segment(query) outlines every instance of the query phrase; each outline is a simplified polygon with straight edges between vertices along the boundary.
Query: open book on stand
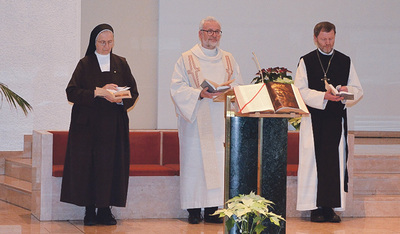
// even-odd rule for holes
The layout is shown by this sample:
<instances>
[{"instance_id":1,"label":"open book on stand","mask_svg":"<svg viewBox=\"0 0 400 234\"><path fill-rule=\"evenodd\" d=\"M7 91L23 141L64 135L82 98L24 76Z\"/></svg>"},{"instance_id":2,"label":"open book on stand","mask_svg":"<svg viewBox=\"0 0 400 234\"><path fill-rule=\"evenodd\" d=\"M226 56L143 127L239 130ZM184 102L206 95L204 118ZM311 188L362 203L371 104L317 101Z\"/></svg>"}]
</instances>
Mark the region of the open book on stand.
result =
<instances>
[{"instance_id":1,"label":"open book on stand","mask_svg":"<svg viewBox=\"0 0 400 234\"><path fill-rule=\"evenodd\" d=\"M113 94L115 98L123 98L121 99L128 98L132 98L130 91L129 92L130 87L126 87L127 86L123 87L117 87L117 90L108 89L106 90Z\"/></svg>"},{"instance_id":2,"label":"open book on stand","mask_svg":"<svg viewBox=\"0 0 400 234\"><path fill-rule=\"evenodd\" d=\"M218 84L210 80L204 79L201 85L201 86L203 89L207 87L208 87L208 89L207 91L211 93L219 92L223 92L231 88L230 85L235 79L231 80L228 81L221 84Z\"/></svg>"},{"instance_id":3,"label":"open book on stand","mask_svg":"<svg viewBox=\"0 0 400 234\"><path fill-rule=\"evenodd\" d=\"M284 113L309 114L308 110L303 100L297 87L292 84L273 82L264 83L238 86L234 87L234 91L236 98L237 112L242 113L260 112L263 113Z\"/></svg>"}]
</instances>

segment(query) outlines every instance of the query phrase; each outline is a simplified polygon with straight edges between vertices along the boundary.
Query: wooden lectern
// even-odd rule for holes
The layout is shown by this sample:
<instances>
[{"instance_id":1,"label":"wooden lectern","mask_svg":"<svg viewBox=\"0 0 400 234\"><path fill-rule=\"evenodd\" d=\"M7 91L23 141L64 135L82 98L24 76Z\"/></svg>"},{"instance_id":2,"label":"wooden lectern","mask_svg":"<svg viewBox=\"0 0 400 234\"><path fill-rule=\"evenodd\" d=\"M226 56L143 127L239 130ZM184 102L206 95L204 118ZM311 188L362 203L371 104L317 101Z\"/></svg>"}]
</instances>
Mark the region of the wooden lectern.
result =
<instances>
[{"instance_id":1,"label":"wooden lectern","mask_svg":"<svg viewBox=\"0 0 400 234\"><path fill-rule=\"evenodd\" d=\"M230 199L240 194L248 194L253 191L257 194L275 203L273 212L286 218L286 187L287 165L287 147L288 119L301 116L297 114L263 114L259 113L243 114L237 113L232 106L235 96L232 89L213 100L215 101L225 101L225 107L225 202ZM270 224L268 219L266 223L267 227L263 233L285 233L285 222L280 227ZM237 229L233 228L230 233L238 233ZM226 229L224 233L228 233Z\"/></svg>"}]
</instances>

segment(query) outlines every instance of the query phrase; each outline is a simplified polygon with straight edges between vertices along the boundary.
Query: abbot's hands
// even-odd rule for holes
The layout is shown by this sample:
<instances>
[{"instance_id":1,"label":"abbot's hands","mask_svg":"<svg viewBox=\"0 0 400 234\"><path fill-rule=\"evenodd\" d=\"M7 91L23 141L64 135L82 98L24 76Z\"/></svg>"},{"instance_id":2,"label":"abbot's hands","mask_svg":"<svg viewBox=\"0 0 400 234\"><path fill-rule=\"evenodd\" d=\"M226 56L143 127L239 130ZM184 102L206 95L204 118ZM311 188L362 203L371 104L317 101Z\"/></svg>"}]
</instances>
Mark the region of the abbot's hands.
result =
<instances>
[{"instance_id":1,"label":"abbot's hands","mask_svg":"<svg viewBox=\"0 0 400 234\"><path fill-rule=\"evenodd\" d=\"M120 98L115 98L113 94L109 91L106 89L117 90L118 85L114 84L107 84L101 88L100 87L96 87L96 90L94 91L95 95L95 97L102 97L109 101L110 102L114 103L118 103L122 102L122 99Z\"/></svg>"},{"instance_id":2,"label":"abbot's hands","mask_svg":"<svg viewBox=\"0 0 400 234\"><path fill-rule=\"evenodd\" d=\"M337 91L342 92L340 91L348 92L348 90L347 86L340 86L339 90Z\"/></svg>"},{"instance_id":3,"label":"abbot's hands","mask_svg":"<svg viewBox=\"0 0 400 234\"><path fill-rule=\"evenodd\" d=\"M208 89L208 87L207 87L203 89L200 94L200 99L205 98L210 98L210 99L214 98L214 97L219 95L223 93L224 92L219 92L211 93L207 91Z\"/></svg>"},{"instance_id":4,"label":"abbot's hands","mask_svg":"<svg viewBox=\"0 0 400 234\"><path fill-rule=\"evenodd\" d=\"M344 97L337 96L331 93L331 91L326 91L324 97L324 99L331 101L333 101L337 102L345 99L344 98ZM338 91L340 92L341 91L348 92L348 90L347 86L341 86Z\"/></svg>"}]
</instances>

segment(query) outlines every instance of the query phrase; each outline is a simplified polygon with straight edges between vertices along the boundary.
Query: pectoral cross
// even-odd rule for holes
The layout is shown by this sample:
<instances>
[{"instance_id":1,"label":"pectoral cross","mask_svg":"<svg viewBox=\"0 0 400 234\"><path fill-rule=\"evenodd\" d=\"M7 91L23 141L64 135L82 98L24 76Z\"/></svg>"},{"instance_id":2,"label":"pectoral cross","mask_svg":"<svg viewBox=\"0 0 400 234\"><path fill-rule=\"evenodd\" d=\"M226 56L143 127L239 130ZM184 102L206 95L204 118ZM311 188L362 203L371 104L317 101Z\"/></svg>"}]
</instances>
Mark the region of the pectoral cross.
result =
<instances>
[{"instance_id":1,"label":"pectoral cross","mask_svg":"<svg viewBox=\"0 0 400 234\"><path fill-rule=\"evenodd\" d=\"M321 81L326 82L330 80L329 78L325 77L321 79Z\"/></svg>"}]
</instances>

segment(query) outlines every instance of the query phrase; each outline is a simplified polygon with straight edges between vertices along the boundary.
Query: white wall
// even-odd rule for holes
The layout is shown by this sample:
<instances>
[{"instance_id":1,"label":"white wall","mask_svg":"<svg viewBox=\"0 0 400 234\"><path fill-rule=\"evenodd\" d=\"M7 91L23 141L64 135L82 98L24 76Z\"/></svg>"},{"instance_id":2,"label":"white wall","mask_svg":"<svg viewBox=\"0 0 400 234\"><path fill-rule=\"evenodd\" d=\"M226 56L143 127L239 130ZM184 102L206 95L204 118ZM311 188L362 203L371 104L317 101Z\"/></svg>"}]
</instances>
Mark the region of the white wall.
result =
<instances>
[{"instance_id":1,"label":"white wall","mask_svg":"<svg viewBox=\"0 0 400 234\"><path fill-rule=\"evenodd\" d=\"M157 36L158 32L158 0L128 0L97 0L95 1L82 1L82 20L81 43L81 57L83 57L87 49L90 33L94 27L102 23L108 23L113 27L115 38L115 45L112 52L126 58L137 83L139 93L139 97L135 107L128 112L130 120L130 129L157 129L157 60L158 40Z\"/></svg>"},{"instance_id":2,"label":"white wall","mask_svg":"<svg viewBox=\"0 0 400 234\"><path fill-rule=\"evenodd\" d=\"M79 57L80 49L80 0L60 1L14 1L0 0L0 28L1 42L0 81L25 99L33 106L34 110L26 118L22 111L11 108L5 100L0 101L0 151L23 150L23 134L32 134L32 129L68 129L70 114L70 105L66 102L65 89L66 85Z\"/></svg>"},{"instance_id":3,"label":"white wall","mask_svg":"<svg viewBox=\"0 0 400 234\"><path fill-rule=\"evenodd\" d=\"M365 94L360 103L349 110L349 129L354 130L391 131L400 131L400 109L397 102L400 83L398 78L400 74L397 64L400 60L400 15L400 1L391 0L381 1L375 0L331 1L309 0L298 1L284 0L255 0L249 1L233 0L222 0L218 1L208 0L198 1L172 0L160 0L159 51L159 95L158 128L176 128L175 114L172 103L169 98L168 87L175 62L183 51L190 49L198 40L197 32L200 20L209 15L215 16L221 22L223 34L220 47L233 53L241 68L242 74L246 83L250 82L257 70L252 57L252 52L256 53L262 67L284 66L295 73L299 57L314 49L313 38L313 28L316 23L327 20L333 22L337 28L337 32L335 48L351 57L363 86Z\"/></svg>"},{"instance_id":4,"label":"white wall","mask_svg":"<svg viewBox=\"0 0 400 234\"><path fill-rule=\"evenodd\" d=\"M0 151L23 150L23 134L31 134L33 129L67 130L69 126L71 105L66 101L65 88L78 61L86 48L90 30L101 21L110 23L116 29L116 44L114 52L126 57L138 82L141 97L136 107L130 113L130 127L135 129L176 128L176 117L169 93L169 85L174 65L181 52L191 48L198 40L197 34L199 21L210 14L221 20L223 34L220 47L233 53L241 68L245 82L249 83L256 71L251 52L256 52L262 67L284 66L295 72L299 57L314 49L312 38L312 29L317 22L324 20L332 21L337 27L336 49L348 54L352 58L365 91L364 99L350 110L350 130L371 130L400 131L400 109L397 104L399 85L397 64L400 59L400 0L374 0L332 1L306 0L300 1L278 0L208 0L198 1L190 0L112 1L108 0L88 1L73 0L65 1L60 0L48 1L35 0L29 1L16 1L0 0L0 33L2 40L0 67L0 80L31 103L35 109L26 118L21 110L11 109L6 101L0 102Z\"/></svg>"},{"instance_id":5,"label":"white wall","mask_svg":"<svg viewBox=\"0 0 400 234\"><path fill-rule=\"evenodd\" d=\"M16 1L0 0L0 35L2 35L2 44L0 66L0 81L19 94L33 106L34 110L26 117L21 110L10 108L7 102L3 101L0 107L0 151L23 150L23 135L32 134L32 130L68 130L70 121L71 104L66 101L65 89L78 62L83 56L87 47L91 30L99 23L108 23L114 26L116 43L113 52L119 55L126 57L138 84L140 98L135 108L128 113L130 117L130 128L141 129L157 129L157 66L158 0L144 1L139 0L131 1L115 0L87 1L75 0L63 1L59 0L51 1L34 0L30 1Z\"/></svg>"}]
</instances>

